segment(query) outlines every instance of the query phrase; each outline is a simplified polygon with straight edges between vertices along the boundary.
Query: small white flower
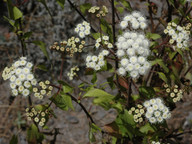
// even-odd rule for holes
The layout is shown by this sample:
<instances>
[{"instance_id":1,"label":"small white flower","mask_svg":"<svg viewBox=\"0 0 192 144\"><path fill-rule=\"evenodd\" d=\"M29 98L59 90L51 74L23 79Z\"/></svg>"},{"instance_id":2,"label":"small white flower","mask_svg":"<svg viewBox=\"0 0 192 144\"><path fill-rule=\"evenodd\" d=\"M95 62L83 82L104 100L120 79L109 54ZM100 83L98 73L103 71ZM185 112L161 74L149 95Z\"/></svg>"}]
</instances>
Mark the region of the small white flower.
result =
<instances>
[{"instance_id":1,"label":"small white flower","mask_svg":"<svg viewBox=\"0 0 192 144\"><path fill-rule=\"evenodd\" d=\"M15 71L15 72L18 76L22 71L22 69L21 68L17 68Z\"/></svg>"},{"instance_id":2,"label":"small white flower","mask_svg":"<svg viewBox=\"0 0 192 144\"><path fill-rule=\"evenodd\" d=\"M130 56L130 62L133 64L137 63L137 57L136 56L132 56L131 58Z\"/></svg>"},{"instance_id":3,"label":"small white flower","mask_svg":"<svg viewBox=\"0 0 192 144\"><path fill-rule=\"evenodd\" d=\"M118 70L118 73L123 76L125 76L126 72L124 68L120 67Z\"/></svg>"},{"instance_id":4,"label":"small white flower","mask_svg":"<svg viewBox=\"0 0 192 144\"><path fill-rule=\"evenodd\" d=\"M29 68L25 68L27 67L23 68L22 72L25 74L28 74L30 72Z\"/></svg>"},{"instance_id":5,"label":"small white flower","mask_svg":"<svg viewBox=\"0 0 192 144\"><path fill-rule=\"evenodd\" d=\"M96 65L95 68L96 72L97 71L101 69L100 65Z\"/></svg>"},{"instance_id":6,"label":"small white flower","mask_svg":"<svg viewBox=\"0 0 192 144\"><path fill-rule=\"evenodd\" d=\"M29 81L25 81L24 84L25 87L28 88L32 85L31 84Z\"/></svg>"},{"instance_id":7,"label":"small white flower","mask_svg":"<svg viewBox=\"0 0 192 144\"><path fill-rule=\"evenodd\" d=\"M120 26L123 30L124 29L128 26L128 22L126 21L121 21Z\"/></svg>"},{"instance_id":8,"label":"small white flower","mask_svg":"<svg viewBox=\"0 0 192 144\"><path fill-rule=\"evenodd\" d=\"M152 124L157 122L157 121L154 117L150 117L152 118L149 118L149 122L152 123Z\"/></svg>"},{"instance_id":9,"label":"small white flower","mask_svg":"<svg viewBox=\"0 0 192 144\"><path fill-rule=\"evenodd\" d=\"M32 68L33 64L30 62L28 62L26 66L29 68Z\"/></svg>"},{"instance_id":10,"label":"small white flower","mask_svg":"<svg viewBox=\"0 0 192 144\"><path fill-rule=\"evenodd\" d=\"M34 78L33 74L27 74L27 80L32 80Z\"/></svg>"},{"instance_id":11,"label":"small white flower","mask_svg":"<svg viewBox=\"0 0 192 144\"><path fill-rule=\"evenodd\" d=\"M12 65L17 68L18 67L20 66L20 61L17 61Z\"/></svg>"},{"instance_id":12,"label":"small white flower","mask_svg":"<svg viewBox=\"0 0 192 144\"><path fill-rule=\"evenodd\" d=\"M142 16L140 12L137 11L133 11L132 13L132 17L133 16L137 18L138 18Z\"/></svg>"},{"instance_id":13,"label":"small white flower","mask_svg":"<svg viewBox=\"0 0 192 144\"><path fill-rule=\"evenodd\" d=\"M93 68L95 67L96 63L94 62L90 62L90 67Z\"/></svg>"},{"instance_id":14,"label":"small white flower","mask_svg":"<svg viewBox=\"0 0 192 144\"><path fill-rule=\"evenodd\" d=\"M141 56L138 57L138 61L140 64L144 64L146 60L145 57Z\"/></svg>"},{"instance_id":15,"label":"small white flower","mask_svg":"<svg viewBox=\"0 0 192 144\"><path fill-rule=\"evenodd\" d=\"M18 76L21 81L24 81L26 79L26 75L24 74L19 74L19 76Z\"/></svg>"},{"instance_id":16,"label":"small white flower","mask_svg":"<svg viewBox=\"0 0 192 144\"><path fill-rule=\"evenodd\" d=\"M10 83L10 85L11 89L15 89L16 87L15 83Z\"/></svg>"},{"instance_id":17,"label":"small white flower","mask_svg":"<svg viewBox=\"0 0 192 144\"><path fill-rule=\"evenodd\" d=\"M31 82L31 83L34 87L37 83L37 80L36 79L32 79Z\"/></svg>"},{"instance_id":18,"label":"small white flower","mask_svg":"<svg viewBox=\"0 0 192 144\"><path fill-rule=\"evenodd\" d=\"M130 47L127 51L127 53L130 57L131 56L135 55L135 49L131 48Z\"/></svg>"},{"instance_id":19,"label":"small white flower","mask_svg":"<svg viewBox=\"0 0 192 144\"><path fill-rule=\"evenodd\" d=\"M126 16L125 16L123 20L129 22L127 21L131 21L133 17L134 16L128 15Z\"/></svg>"},{"instance_id":20,"label":"small white flower","mask_svg":"<svg viewBox=\"0 0 192 144\"><path fill-rule=\"evenodd\" d=\"M28 89L24 89L22 93L24 97L25 96L28 96L29 94L29 90Z\"/></svg>"},{"instance_id":21,"label":"small white flower","mask_svg":"<svg viewBox=\"0 0 192 144\"><path fill-rule=\"evenodd\" d=\"M140 25L141 29L143 29L143 30L147 28L147 24L145 22L141 22Z\"/></svg>"},{"instance_id":22,"label":"small white flower","mask_svg":"<svg viewBox=\"0 0 192 144\"><path fill-rule=\"evenodd\" d=\"M127 58L123 58L120 63L122 63L120 64L124 67L126 67L128 63L129 62Z\"/></svg>"},{"instance_id":23,"label":"small white flower","mask_svg":"<svg viewBox=\"0 0 192 144\"><path fill-rule=\"evenodd\" d=\"M129 63L125 69L127 70L125 71L132 71L134 69L134 65L130 63Z\"/></svg>"},{"instance_id":24,"label":"small white flower","mask_svg":"<svg viewBox=\"0 0 192 144\"><path fill-rule=\"evenodd\" d=\"M21 85L22 84L20 79L18 77L15 82L16 85Z\"/></svg>"},{"instance_id":25,"label":"small white flower","mask_svg":"<svg viewBox=\"0 0 192 144\"><path fill-rule=\"evenodd\" d=\"M98 60L97 56L92 56L92 61L96 62Z\"/></svg>"},{"instance_id":26,"label":"small white flower","mask_svg":"<svg viewBox=\"0 0 192 144\"><path fill-rule=\"evenodd\" d=\"M132 78L137 78L139 74L138 71L132 71L131 70L130 75Z\"/></svg>"},{"instance_id":27,"label":"small white flower","mask_svg":"<svg viewBox=\"0 0 192 144\"><path fill-rule=\"evenodd\" d=\"M13 95L16 96L18 95L18 91L15 89L13 89L12 92Z\"/></svg>"},{"instance_id":28,"label":"small white flower","mask_svg":"<svg viewBox=\"0 0 192 144\"><path fill-rule=\"evenodd\" d=\"M109 55L109 51L108 50L104 50L103 49L102 54L105 56Z\"/></svg>"},{"instance_id":29,"label":"small white flower","mask_svg":"<svg viewBox=\"0 0 192 144\"><path fill-rule=\"evenodd\" d=\"M102 39L108 41L109 40L109 36L105 36L101 37L104 38Z\"/></svg>"},{"instance_id":30,"label":"small white flower","mask_svg":"<svg viewBox=\"0 0 192 144\"><path fill-rule=\"evenodd\" d=\"M16 78L14 74L13 76L10 77L10 81L13 82L17 79Z\"/></svg>"},{"instance_id":31,"label":"small white flower","mask_svg":"<svg viewBox=\"0 0 192 144\"><path fill-rule=\"evenodd\" d=\"M130 33L129 32L125 32L123 35L124 38L129 39L130 37Z\"/></svg>"},{"instance_id":32,"label":"small white flower","mask_svg":"<svg viewBox=\"0 0 192 144\"><path fill-rule=\"evenodd\" d=\"M106 63L102 60L103 61L99 61L98 64L100 67L104 66L105 64Z\"/></svg>"},{"instance_id":33,"label":"small white flower","mask_svg":"<svg viewBox=\"0 0 192 144\"><path fill-rule=\"evenodd\" d=\"M134 68L135 70L139 70L141 66L139 63L135 63L137 64L134 64Z\"/></svg>"},{"instance_id":34,"label":"small white flower","mask_svg":"<svg viewBox=\"0 0 192 144\"><path fill-rule=\"evenodd\" d=\"M87 56L86 58L86 62L92 61L91 60L91 56Z\"/></svg>"},{"instance_id":35,"label":"small white flower","mask_svg":"<svg viewBox=\"0 0 192 144\"><path fill-rule=\"evenodd\" d=\"M22 60L20 62L21 67L22 66L24 66L27 62L28 61Z\"/></svg>"},{"instance_id":36,"label":"small white flower","mask_svg":"<svg viewBox=\"0 0 192 144\"><path fill-rule=\"evenodd\" d=\"M25 89L24 88L21 84L18 89L20 93L21 92Z\"/></svg>"},{"instance_id":37,"label":"small white flower","mask_svg":"<svg viewBox=\"0 0 192 144\"><path fill-rule=\"evenodd\" d=\"M85 33L83 32L79 32L79 36L80 38L84 38L85 37Z\"/></svg>"},{"instance_id":38,"label":"small white flower","mask_svg":"<svg viewBox=\"0 0 192 144\"><path fill-rule=\"evenodd\" d=\"M150 105L149 101L145 101L143 105L144 105L147 109Z\"/></svg>"}]
</instances>

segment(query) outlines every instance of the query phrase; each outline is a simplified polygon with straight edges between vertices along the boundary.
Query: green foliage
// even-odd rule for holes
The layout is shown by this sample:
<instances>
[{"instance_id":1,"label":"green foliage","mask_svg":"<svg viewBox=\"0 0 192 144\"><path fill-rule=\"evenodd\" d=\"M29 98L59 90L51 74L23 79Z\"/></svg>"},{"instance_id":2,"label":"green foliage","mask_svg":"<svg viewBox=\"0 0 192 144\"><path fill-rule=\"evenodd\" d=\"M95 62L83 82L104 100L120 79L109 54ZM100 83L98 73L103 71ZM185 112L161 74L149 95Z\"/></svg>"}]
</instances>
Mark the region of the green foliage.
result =
<instances>
[{"instance_id":1,"label":"green foliage","mask_svg":"<svg viewBox=\"0 0 192 144\"><path fill-rule=\"evenodd\" d=\"M13 135L9 143L10 144L18 144L18 139L17 135Z\"/></svg>"},{"instance_id":2,"label":"green foliage","mask_svg":"<svg viewBox=\"0 0 192 144\"><path fill-rule=\"evenodd\" d=\"M101 130L98 126L93 123L90 123L89 137L90 142L96 142L95 133L100 132L101 132Z\"/></svg>"},{"instance_id":3,"label":"green foliage","mask_svg":"<svg viewBox=\"0 0 192 144\"><path fill-rule=\"evenodd\" d=\"M45 43L41 41L33 41L34 44L40 47L41 50L45 56L49 59L49 57L48 52L47 52Z\"/></svg>"},{"instance_id":4,"label":"green foliage","mask_svg":"<svg viewBox=\"0 0 192 144\"><path fill-rule=\"evenodd\" d=\"M101 24L100 27L101 25L101 30L105 33L109 35L110 40L112 43L112 29L108 22L106 20L102 18L101 20Z\"/></svg>"},{"instance_id":5,"label":"green foliage","mask_svg":"<svg viewBox=\"0 0 192 144\"><path fill-rule=\"evenodd\" d=\"M80 9L83 14L85 14L86 11L91 8L91 4L89 3L85 3L81 5L80 4Z\"/></svg>"},{"instance_id":6,"label":"green foliage","mask_svg":"<svg viewBox=\"0 0 192 144\"><path fill-rule=\"evenodd\" d=\"M45 71L49 71L48 70L45 65L37 65L36 67L41 70Z\"/></svg>"},{"instance_id":7,"label":"green foliage","mask_svg":"<svg viewBox=\"0 0 192 144\"><path fill-rule=\"evenodd\" d=\"M44 137L44 135L38 131L38 129L36 125L34 124L32 124L27 130L27 139L28 143L41 143L43 141Z\"/></svg>"},{"instance_id":8,"label":"green foliage","mask_svg":"<svg viewBox=\"0 0 192 144\"><path fill-rule=\"evenodd\" d=\"M154 128L152 127L151 127L150 123L147 123L139 129L139 131L145 134L148 134L150 132L155 132Z\"/></svg>"},{"instance_id":9,"label":"green foliage","mask_svg":"<svg viewBox=\"0 0 192 144\"><path fill-rule=\"evenodd\" d=\"M149 39L155 40L161 38L161 36L159 34L147 32L146 37Z\"/></svg>"},{"instance_id":10,"label":"green foliage","mask_svg":"<svg viewBox=\"0 0 192 144\"><path fill-rule=\"evenodd\" d=\"M167 74L169 71L168 67L166 65L163 61L162 59L156 59L150 63L152 64L150 65L155 65L156 64L160 65Z\"/></svg>"},{"instance_id":11,"label":"green foliage","mask_svg":"<svg viewBox=\"0 0 192 144\"><path fill-rule=\"evenodd\" d=\"M154 90L153 87L141 86L140 88L139 86L139 91L140 95L145 97L149 99L155 96L156 95Z\"/></svg>"}]
</instances>

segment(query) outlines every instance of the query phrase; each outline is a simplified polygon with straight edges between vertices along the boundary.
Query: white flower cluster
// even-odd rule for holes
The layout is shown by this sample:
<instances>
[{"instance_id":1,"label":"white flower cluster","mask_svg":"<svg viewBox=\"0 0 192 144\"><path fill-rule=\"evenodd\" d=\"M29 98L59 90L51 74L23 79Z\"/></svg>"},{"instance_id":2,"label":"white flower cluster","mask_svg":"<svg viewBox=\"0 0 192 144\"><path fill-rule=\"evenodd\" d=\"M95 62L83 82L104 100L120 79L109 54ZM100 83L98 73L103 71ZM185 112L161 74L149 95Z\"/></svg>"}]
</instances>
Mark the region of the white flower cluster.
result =
<instances>
[{"instance_id":1,"label":"white flower cluster","mask_svg":"<svg viewBox=\"0 0 192 144\"><path fill-rule=\"evenodd\" d=\"M123 18L123 21L120 22L120 26L123 30L124 29L131 26L134 30L138 29L142 29L143 30L147 28L147 21L145 17L139 12L137 11L133 11L132 13L128 15Z\"/></svg>"},{"instance_id":2,"label":"white flower cluster","mask_svg":"<svg viewBox=\"0 0 192 144\"><path fill-rule=\"evenodd\" d=\"M20 93L24 96L28 96L30 93L29 88L33 85L34 87L37 83L36 79L35 79L33 74L31 73L33 64L31 62L27 62L26 57L21 57L20 59L13 64L11 68L6 68L3 70L7 72L3 72L3 75L2 75L5 80L8 79L10 80L10 86L12 90L13 95L16 96Z\"/></svg>"},{"instance_id":3,"label":"white flower cluster","mask_svg":"<svg viewBox=\"0 0 192 144\"><path fill-rule=\"evenodd\" d=\"M174 85L174 87L173 88L169 87L166 83L164 86L165 90L171 98L174 103L178 102L179 101L183 98L183 90L178 88L178 85Z\"/></svg>"},{"instance_id":4,"label":"white flower cluster","mask_svg":"<svg viewBox=\"0 0 192 144\"><path fill-rule=\"evenodd\" d=\"M80 38L84 38L85 36L90 34L90 30L91 28L89 23L85 21L83 21L80 25L79 23L75 29L75 32L78 33Z\"/></svg>"},{"instance_id":5,"label":"white flower cluster","mask_svg":"<svg viewBox=\"0 0 192 144\"><path fill-rule=\"evenodd\" d=\"M36 87L33 88L34 96L40 99L44 99L43 98L45 95L50 96L52 92L53 88L53 87L49 85L51 83L49 82L51 81L47 80L44 82L42 81L38 83L39 87L40 88Z\"/></svg>"},{"instance_id":6,"label":"white flower cluster","mask_svg":"<svg viewBox=\"0 0 192 144\"><path fill-rule=\"evenodd\" d=\"M142 105L138 104L137 107L132 107L128 112L128 113L133 115L134 120L136 123L140 123L143 122L143 117L142 117L144 113L144 110Z\"/></svg>"},{"instance_id":7,"label":"white flower cluster","mask_svg":"<svg viewBox=\"0 0 192 144\"><path fill-rule=\"evenodd\" d=\"M142 34L135 32L124 32L122 36L119 37L117 42L116 44L118 49L116 55L117 53L117 56L120 60L120 68L118 69L118 73L123 76L125 76L127 71L128 72L129 72L131 77L133 78L137 78L139 75L143 75L147 72L150 67L150 63L147 60L147 56L148 56L150 52L149 47L149 41L145 38L144 34Z\"/></svg>"},{"instance_id":8,"label":"white flower cluster","mask_svg":"<svg viewBox=\"0 0 192 144\"><path fill-rule=\"evenodd\" d=\"M187 47L188 47L189 37L190 39L190 33L191 23L187 24L187 26L186 27L182 27L173 22L169 22L167 27L164 31L165 34L167 34L172 38L169 41L170 44L177 45L172 47L175 49L176 48L183 49Z\"/></svg>"},{"instance_id":9,"label":"white flower cluster","mask_svg":"<svg viewBox=\"0 0 192 144\"><path fill-rule=\"evenodd\" d=\"M75 67L73 67L69 70L71 71L67 73L67 77L68 76L70 80L73 80L73 77L76 76L77 76L76 70L77 71L79 71L79 69L76 65Z\"/></svg>"},{"instance_id":10,"label":"white flower cluster","mask_svg":"<svg viewBox=\"0 0 192 144\"><path fill-rule=\"evenodd\" d=\"M109 51L107 50L102 50L104 51L100 52L98 56L94 55L92 56L88 55L86 59L86 66L89 68L91 68L97 71L101 69L101 67L105 65L104 57L108 55L109 55Z\"/></svg>"},{"instance_id":11,"label":"white flower cluster","mask_svg":"<svg viewBox=\"0 0 192 144\"><path fill-rule=\"evenodd\" d=\"M152 141L151 144L160 144L160 142Z\"/></svg>"},{"instance_id":12,"label":"white flower cluster","mask_svg":"<svg viewBox=\"0 0 192 144\"><path fill-rule=\"evenodd\" d=\"M109 36L102 36L102 38L98 38L96 41L95 46L97 49L101 46L100 45L104 44L103 45L110 49L113 48L112 42L111 44L109 41Z\"/></svg>"},{"instance_id":13,"label":"white flower cluster","mask_svg":"<svg viewBox=\"0 0 192 144\"><path fill-rule=\"evenodd\" d=\"M152 99L151 99L147 101L144 102L144 106L146 107L147 111L145 114L145 116L149 121L149 122L153 124L156 123L161 123L165 120L171 117L171 114L168 108L164 105L163 101L159 98L154 98Z\"/></svg>"}]
</instances>

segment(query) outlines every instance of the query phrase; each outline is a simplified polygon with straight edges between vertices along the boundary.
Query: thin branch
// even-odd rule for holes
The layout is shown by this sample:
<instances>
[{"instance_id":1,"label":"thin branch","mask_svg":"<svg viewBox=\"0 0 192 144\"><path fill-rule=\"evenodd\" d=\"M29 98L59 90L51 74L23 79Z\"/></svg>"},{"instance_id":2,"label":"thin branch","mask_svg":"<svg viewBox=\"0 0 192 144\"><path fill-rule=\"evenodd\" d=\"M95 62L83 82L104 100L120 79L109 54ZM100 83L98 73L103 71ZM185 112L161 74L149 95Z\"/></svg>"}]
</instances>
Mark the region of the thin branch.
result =
<instances>
[{"instance_id":1,"label":"thin branch","mask_svg":"<svg viewBox=\"0 0 192 144\"><path fill-rule=\"evenodd\" d=\"M75 10L83 19L83 20L87 21L87 20L84 16L77 8L70 0L67 0L71 6L71 7L75 9ZM91 25L91 29L94 31L92 32L96 32L96 31Z\"/></svg>"}]
</instances>

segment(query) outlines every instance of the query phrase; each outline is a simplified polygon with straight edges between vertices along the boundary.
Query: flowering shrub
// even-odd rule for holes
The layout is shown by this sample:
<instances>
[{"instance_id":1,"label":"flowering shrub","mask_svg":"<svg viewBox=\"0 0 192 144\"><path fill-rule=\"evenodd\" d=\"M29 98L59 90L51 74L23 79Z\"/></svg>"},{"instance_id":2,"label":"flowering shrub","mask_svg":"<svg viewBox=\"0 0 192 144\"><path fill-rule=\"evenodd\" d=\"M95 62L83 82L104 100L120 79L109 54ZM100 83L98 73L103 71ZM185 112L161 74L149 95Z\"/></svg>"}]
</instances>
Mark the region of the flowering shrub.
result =
<instances>
[{"instance_id":1,"label":"flowering shrub","mask_svg":"<svg viewBox=\"0 0 192 144\"><path fill-rule=\"evenodd\" d=\"M53 104L61 110L66 111L70 109L75 110L72 101L78 104L83 110L89 121L89 141L92 143L102 143L123 144L127 143L134 144L176 144L180 142L177 136L192 132L184 129L171 129L166 123L172 119L172 113L177 106L183 102L184 95L190 92L190 85L185 81L191 81L187 79L192 67L190 62L191 54L190 47L192 17L190 12L192 11L190 1L172 0L167 0L168 8L167 14L168 18L162 16L158 18L159 24L154 18L156 14L155 7L156 5L148 0L146 10L148 14L134 10L131 3L125 0L115 1L113 0L109 1L110 6L97 6L87 3L77 6L69 0L67 0L74 10L82 17L83 21L73 27L73 36L60 42L55 42L50 47L50 52L55 51L62 60L59 79L55 75L53 80L44 80L36 79L35 68L44 69L43 66L34 66L27 58L27 40L32 35L22 30L25 19L21 11L18 7L14 6L11 0L7 0L7 6L9 10L9 17L5 19L10 23L20 42L23 56L18 58L10 67L6 67L3 71L2 76L4 80L9 80L11 91L13 96L28 98L29 103L25 105L25 112L27 123L27 141L30 143L43 143L46 134L42 129L49 129L48 121L53 117L59 117L54 114L55 108ZM102 127L95 122L93 117L87 110L88 108L82 104L82 100L93 98L92 103L107 110L112 109L116 110L117 115L112 123L106 124ZM82 61L83 67L78 66L78 62L66 73L70 81L82 81L82 83L71 86L67 82L63 77L65 58L73 59L74 57L81 56L80 53L86 54L86 58ZM103 71L107 73L105 82L100 85L97 79ZM41 42L34 41L33 43L40 47L47 58L48 56L47 49L43 46ZM56 0L61 7L64 7L65 0ZM96 16L96 19L87 19L85 14ZM110 92L103 85L108 85L112 91L116 88L116 92ZM31 100L31 96L40 100L37 104ZM50 13L45 1L40 1L48 11ZM18 140L13 137L10 142L16 144ZM163 29L164 33L158 33L158 29ZM51 143L55 143L58 132ZM92 75L92 79L89 81L88 75ZM82 76L87 77L85 81L81 79ZM94 136L99 134L103 136L100 138ZM172 17L174 11L176 15ZM45 97L49 97L48 101ZM76 97L77 92L79 93Z\"/></svg>"}]
</instances>

